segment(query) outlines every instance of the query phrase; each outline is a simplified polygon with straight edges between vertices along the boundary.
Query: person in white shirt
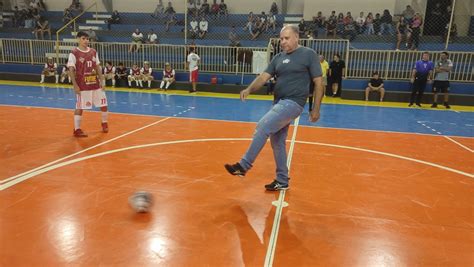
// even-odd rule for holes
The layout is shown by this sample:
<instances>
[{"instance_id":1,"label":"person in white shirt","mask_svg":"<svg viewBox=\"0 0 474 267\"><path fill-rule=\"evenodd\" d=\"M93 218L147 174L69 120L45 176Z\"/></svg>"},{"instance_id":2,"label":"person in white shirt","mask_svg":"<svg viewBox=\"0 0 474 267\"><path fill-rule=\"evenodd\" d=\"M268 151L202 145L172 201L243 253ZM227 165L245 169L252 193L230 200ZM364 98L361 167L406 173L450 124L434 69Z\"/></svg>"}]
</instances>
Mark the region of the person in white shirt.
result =
<instances>
[{"instance_id":1,"label":"person in white shirt","mask_svg":"<svg viewBox=\"0 0 474 267\"><path fill-rule=\"evenodd\" d=\"M134 51L134 49L137 53L143 41L143 35L138 28L132 34L132 44L131 44L129 49L129 53Z\"/></svg>"},{"instance_id":2,"label":"person in white shirt","mask_svg":"<svg viewBox=\"0 0 474 267\"><path fill-rule=\"evenodd\" d=\"M105 88L107 80L111 80L112 82L112 86L115 87L116 81L116 69L113 65L111 61L107 61L106 64L105 68L103 70L104 74L104 78L103 85Z\"/></svg>"},{"instance_id":3,"label":"person in white shirt","mask_svg":"<svg viewBox=\"0 0 474 267\"><path fill-rule=\"evenodd\" d=\"M57 69L58 67L56 63L55 64L52 57L48 57L41 75L41 79L40 83L44 83L45 77L49 77L54 76L55 78L55 83L58 83L59 79L59 75Z\"/></svg>"},{"instance_id":4,"label":"person in white shirt","mask_svg":"<svg viewBox=\"0 0 474 267\"><path fill-rule=\"evenodd\" d=\"M196 89L196 85L198 80L198 66L200 59L199 54L198 56L195 52L195 48L194 47L190 47L190 53L187 58L189 73L190 71L190 81L192 84L192 88L193 89L188 92L193 93L197 91Z\"/></svg>"},{"instance_id":5,"label":"person in white shirt","mask_svg":"<svg viewBox=\"0 0 474 267\"><path fill-rule=\"evenodd\" d=\"M166 62L165 64L165 68L163 71L163 79L160 85L160 89L164 89L166 91L169 87L175 80L175 70L171 67L170 63ZM165 85L166 82L166 87ZM164 88L162 87L165 86Z\"/></svg>"},{"instance_id":6,"label":"person in white shirt","mask_svg":"<svg viewBox=\"0 0 474 267\"><path fill-rule=\"evenodd\" d=\"M191 36L193 39L197 37L199 34L199 25L195 17L193 17L190 23L190 25L191 29L190 27Z\"/></svg>"},{"instance_id":7,"label":"person in white shirt","mask_svg":"<svg viewBox=\"0 0 474 267\"><path fill-rule=\"evenodd\" d=\"M153 29L150 29L150 30L147 35L147 39L146 43L151 44L157 44L158 42L158 38L156 34Z\"/></svg>"},{"instance_id":8,"label":"person in white shirt","mask_svg":"<svg viewBox=\"0 0 474 267\"><path fill-rule=\"evenodd\" d=\"M152 69L148 61L145 61L143 66L140 71L141 75L141 80L143 81L147 81L148 83L148 89L152 88L151 87L151 83L154 79L153 75L152 74Z\"/></svg>"},{"instance_id":9,"label":"person in white shirt","mask_svg":"<svg viewBox=\"0 0 474 267\"><path fill-rule=\"evenodd\" d=\"M360 16L356 19L356 24L357 28L356 29L359 34L362 34L365 30L365 20L366 20L364 16L364 12L360 12Z\"/></svg>"},{"instance_id":10,"label":"person in white shirt","mask_svg":"<svg viewBox=\"0 0 474 267\"><path fill-rule=\"evenodd\" d=\"M203 39L206 34L207 34L208 30L208 21L203 17L202 17L200 22L199 23L199 38L202 39Z\"/></svg>"}]
</instances>

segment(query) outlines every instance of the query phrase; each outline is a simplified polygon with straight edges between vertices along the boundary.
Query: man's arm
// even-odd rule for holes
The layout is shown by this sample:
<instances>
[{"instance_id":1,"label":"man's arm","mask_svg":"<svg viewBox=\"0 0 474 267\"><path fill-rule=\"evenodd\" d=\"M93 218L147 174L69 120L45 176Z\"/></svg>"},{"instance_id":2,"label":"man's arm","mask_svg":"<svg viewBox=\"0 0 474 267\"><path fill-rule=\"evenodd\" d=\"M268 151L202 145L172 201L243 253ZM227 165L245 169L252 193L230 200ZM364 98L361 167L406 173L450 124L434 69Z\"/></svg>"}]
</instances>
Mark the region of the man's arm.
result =
<instances>
[{"instance_id":1,"label":"man's arm","mask_svg":"<svg viewBox=\"0 0 474 267\"><path fill-rule=\"evenodd\" d=\"M416 73L417 72L416 69L413 69L412 72L410 80L412 84L413 83L415 79Z\"/></svg>"},{"instance_id":2,"label":"man's arm","mask_svg":"<svg viewBox=\"0 0 474 267\"><path fill-rule=\"evenodd\" d=\"M69 75L72 81L73 87L76 94L80 94L80 89L76 81L75 74L76 74L75 72L75 68L70 66L69 69Z\"/></svg>"},{"instance_id":3,"label":"man's arm","mask_svg":"<svg viewBox=\"0 0 474 267\"><path fill-rule=\"evenodd\" d=\"M261 88L271 77L272 76L268 73L264 72L257 77L254 80L248 87L240 92L240 98L243 102L247 98L249 94Z\"/></svg>"},{"instance_id":4,"label":"man's arm","mask_svg":"<svg viewBox=\"0 0 474 267\"><path fill-rule=\"evenodd\" d=\"M313 105L314 107L310 114L310 120L311 122L315 122L319 120L320 114L320 110L322 99L324 94L324 90L322 82L322 77L320 76L318 77L313 78L314 86L315 98L314 96Z\"/></svg>"},{"instance_id":5,"label":"man's arm","mask_svg":"<svg viewBox=\"0 0 474 267\"><path fill-rule=\"evenodd\" d=\"M96 67L95 67L97 75L98 75L99 80L100 84L105 84L105 79L102 72L102 68L100 64L96 64ZM103 90L105 87L104 85Z\"/></svg>"}]
</instances>

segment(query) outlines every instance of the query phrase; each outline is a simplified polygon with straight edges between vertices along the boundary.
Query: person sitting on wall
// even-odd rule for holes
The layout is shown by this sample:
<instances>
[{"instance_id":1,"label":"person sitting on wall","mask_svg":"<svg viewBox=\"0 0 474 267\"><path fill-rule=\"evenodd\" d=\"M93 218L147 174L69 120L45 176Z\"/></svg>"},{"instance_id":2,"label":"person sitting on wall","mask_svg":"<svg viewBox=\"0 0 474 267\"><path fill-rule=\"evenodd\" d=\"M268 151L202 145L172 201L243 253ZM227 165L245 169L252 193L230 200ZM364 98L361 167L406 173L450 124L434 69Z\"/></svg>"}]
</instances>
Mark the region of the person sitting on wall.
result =
<instances>
[{"instance_id":1,"label":"person sitting on wall","mask_svg":"<svg viewBox=\"0 0 474 267\"><path fill-rule=\"evenodd\" d=\"M368 84L368 87L366 87L365 92L365 101L369 101L369 96L370 92L379 92L380 94L380 102L382 102L385 94L385 91L383 81L384 80L380 79L379 74L378 72L373 72L372 78L370 80Z\"/></svg>"}]
</instances>

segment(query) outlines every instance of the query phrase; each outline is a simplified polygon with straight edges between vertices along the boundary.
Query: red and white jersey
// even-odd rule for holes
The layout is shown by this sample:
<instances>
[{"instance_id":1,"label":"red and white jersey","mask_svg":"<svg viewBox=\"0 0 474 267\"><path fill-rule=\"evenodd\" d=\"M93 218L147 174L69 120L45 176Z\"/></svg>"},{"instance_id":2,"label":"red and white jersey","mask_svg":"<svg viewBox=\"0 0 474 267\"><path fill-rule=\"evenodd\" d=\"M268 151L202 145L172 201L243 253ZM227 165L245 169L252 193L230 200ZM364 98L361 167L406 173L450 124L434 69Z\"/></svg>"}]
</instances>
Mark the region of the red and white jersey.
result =
<instances>
[{"instance_id":1,"label":"red and white jersey","mask_svg":"<svg viewBox=\"0 0 474 267\"><path fill-rule=\"evenodd\" d=\"M171 68L169 71L165 70L167 69L163 70L163 77L166 78L174 78L175 74L175 70Z\"/></svg>"},{"instance_id":2,"label":"red and white jersey","mask_svg":"<svg viewBox=\"0 0 474 267\"><path fill-rule=\"evenodd\" d=\"M141 75L140 74L140 70L137 66L137 68L133 68L133 66L130 70L130 75L135 76Z\"/></svg>"},{"instance_id":3,"label":"red and white jersey","mask_svg":"<svg viewBox=\"0 0 474 267\"><path fill-rule=\"evenodd\" d=\"M115 74L115 72L116 68L113 66L105 66L104 69L104 74Z\"/></svg>"},{"instance_id":4,"label":"red and white jersey","mask_svg":"<svg viewBox=\"0 0 474 267\"><path fill-rule=\"evenodd\" d=\"M88 47L86 51L80 50L77 46L69 55L67 66L75 68L75 79L81 91L96 90L101 88L100 82L98 76L96 72L96 66L100 65L100 63L96 50Z\"/></svg>"},{"instance_id":5,"label":"red and white jersey","mask_svg":"<svg viewBox=\"0 0 474 267\"><path fill-rule=\"evenodd\" d=\"M152 71L152 68L150 67L146 68L144 67L142 68L141 68L140 72L145 75L151 75Z\"/></svg>"},{"instance_id":6,"label":"red and white jersey","mask_svg":"<svg viewBox=\"0 0 474 267\"><path fill-rule=\"evenodd\" d=\"M57 64L55 63L45 63L44 69L46 69L50 72L55 72L57 69Z\"/></svg>"}]
</instances>

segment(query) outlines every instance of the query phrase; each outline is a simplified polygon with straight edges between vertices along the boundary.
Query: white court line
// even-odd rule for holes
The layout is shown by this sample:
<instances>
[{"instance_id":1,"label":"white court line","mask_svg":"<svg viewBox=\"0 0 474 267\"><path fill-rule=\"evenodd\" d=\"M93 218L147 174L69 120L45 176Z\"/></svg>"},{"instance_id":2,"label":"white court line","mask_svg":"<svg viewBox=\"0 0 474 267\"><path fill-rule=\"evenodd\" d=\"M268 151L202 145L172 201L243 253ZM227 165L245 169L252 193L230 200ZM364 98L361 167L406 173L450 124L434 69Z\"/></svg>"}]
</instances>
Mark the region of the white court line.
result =
<instances>
[{"instance_id":1,"label":"white court line","mask_svg":"<svg viewBox=\"0 0 474 267\"><path fill-rule=\"evenodd\" d=\"M467 150L472 153L474 152L473 150L466 146L465 146L462 144L447 136L442 136L454 143Z\"/></svg>"},{"instance_id":2,"label":"white court line","mask_svg":"<svg viewBox=\"0 0 474 267\"><path fill-rule=\"evenodd\" d=\"M277 241L281 219L283 207L287 206L288 204L284 202L285 197L286 193L286 190L280 190L279 195L278 201L275 202L276 209L274 217L274 220L268 245L265 259L264 266L269 267L273 265L274 258ZM294 120L294 125L292 137L289 150L287 159L287 163L288 171L290 172L292 157L294 150L295 141L300 118L299 116Z\"/></svg>"},{"instance_id":3,"label":"white court line","mask_svg":"<svg viewBox=\"0 0 474 267\"><path fill-rule=\"evenodd\" d=\"M13 176L0 181L0 185L5 183L29 174L39 170L46 167L50 166L64 160L85 152L100 146L114 141L121 138L142 130L160 123L169 119L170 119L170 117L166 117L166 118L160 120L152 123L131 131L125 133L121 135L105 141L95 145L79 151L64 157L48 163L40 166L31 170Z\"/></svg>"},{"instance_id":4,"label":"white court line","mask_svg":"<svg viewBox=\"0 0 474 267\"><path fill-rule=\"evenodd\" d=\"M0 191L4 190L14 185L31 178L43 173L65 166L88 159L129 150L164 145L170 145L186 143L201 142L230 141L249 141L253 139L249 138L213 138L211 139L199 139L183 140L171 141L139 145L106 151L75 159L66 161L31 172L14 180L12 180L7 183L0 185ZM382 155L418 163L441 169L472 178L474 178L474 175L461 171L437 164L416 159L389 153L367 149L348 146L338 145L325 143L301 141L295 141L295 143L315 145L325 146L359 151Z\"/></svg>"}]
</instances>

